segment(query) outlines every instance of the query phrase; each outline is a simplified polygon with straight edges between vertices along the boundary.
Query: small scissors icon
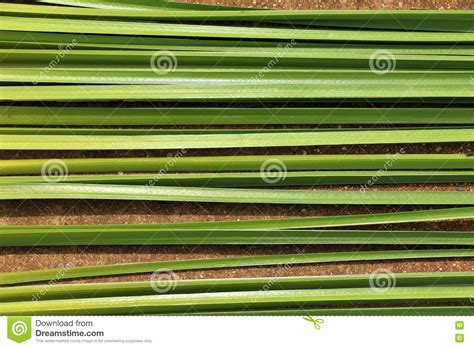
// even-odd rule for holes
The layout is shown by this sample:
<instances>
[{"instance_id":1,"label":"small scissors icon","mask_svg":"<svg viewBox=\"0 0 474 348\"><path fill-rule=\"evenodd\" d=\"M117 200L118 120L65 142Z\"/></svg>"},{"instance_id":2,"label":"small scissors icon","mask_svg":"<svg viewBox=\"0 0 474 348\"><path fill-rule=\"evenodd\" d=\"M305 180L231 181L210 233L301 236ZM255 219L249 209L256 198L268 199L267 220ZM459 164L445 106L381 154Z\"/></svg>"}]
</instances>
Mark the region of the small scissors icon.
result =
<instances>
[{"instance_id":1,"label":"small scissors icon","mask_svg":"<svg viewBox=\"0 0 474 348\"><path fill-rule=\"evenodd\" d=\"M321 324L325 323L323 319L315 319L310 316L306 316L306 317L302 318L307 321L312 322L316 330L320 330L321 328Z\"/></svg>"}]
</instances>

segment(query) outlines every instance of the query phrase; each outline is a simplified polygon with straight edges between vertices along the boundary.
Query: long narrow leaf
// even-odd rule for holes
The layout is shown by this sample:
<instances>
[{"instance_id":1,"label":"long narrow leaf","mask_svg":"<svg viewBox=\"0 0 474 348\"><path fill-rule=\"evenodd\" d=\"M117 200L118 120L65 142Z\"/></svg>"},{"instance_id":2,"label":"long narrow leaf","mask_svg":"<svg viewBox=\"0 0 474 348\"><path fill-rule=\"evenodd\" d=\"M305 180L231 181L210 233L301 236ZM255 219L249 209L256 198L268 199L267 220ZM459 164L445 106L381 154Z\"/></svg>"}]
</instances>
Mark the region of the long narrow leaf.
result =
<instances>
[{"instance_id":1,"label":"long narrow leaf","mask_svg":"<svg viewBox=\"0 0 474 348\"><path fill-rule=\"evenodd\" d=\"M275 277L253 278L220 279L186 280L168 280L160 279L158 284L152 281L71 284L49 284L46 292L44 289L45 285L39 285L4 287L0 288L0 302L85 298L98 297L131 296L156 295L157 289L167 289L166 294L244 291L257 291L262 289L275 290L314 289L349 288L355 288L370 287L373 276L362 274L357 275L320 276L302 277ZM392 278L398 287L427 286L461 286L474 284L474 272L437 272L435 273L398 273L386 276Z\"/></svg>"},{"instance_id":2,"label":"long narrow leaf","mask_svg":"<svg viewBox=\"0 0 474 348\"><path fill-rule=\"evenodd\" d=\"M176 71L161 75L154 72L149 68L145 71L119 71L67 70L55 69L45 73L43 69L10 69L0 72L0 82L46 83L117 85L186 85L222 85L226 86L230 84L258 86L280 84L284 85L303 84L320 88L325 85L329 88L343 88L342 83L352 84L367 89L380 85L399 86L403 85L421 89L433 84L442 90L448 86L463 87L472 74L468 73L451 74L447 73L428 74L408 73L410 74L394 73L388 78L382 78L371 72L352 73L346 72L302 72L296 71L288 72L272 71L260 78L258 72L238 71L227 72L209 71ZM465 64L461 62L460 68L474 67L472 61ZM456 68L458 65L447 62L449 66Z\"/></svg>"},{"instance_id":3,"label":"long narrow leaf","mask_svg":"<svg viewBox=\"0 0 474 348\"><path fill-rule=\"evenodd\" d=\"M373 171L319 171L317 172L287 172L281 175L281 180L269 179L269 174L264 173L215 173L193 174L182 173L178 174L166 174L108 175L69 175L59 180L63 183L104 184L167 186L200 187L219 187L228 188L268 186L300 186L323 185L357 184L366 185L400 184L433 183L474 183L474 171L387 171L383 172ZM50 177L36 176L0 176L0 184L41 183L47 182Z\"/></svg>"},{"instance_id":4,"label":"long narrow leaf","mask_svg":"<svg viewBox=\"0 0 474 348\"><path fill-rule=\"evenodd\" d=\"M188 51L231 52L250 51L271 53L275 55L281 54L282 48L291 43L291 41L285 40L260 41L256 40L247 41L243 40L211 40L199 39L143 37L111 35L96 35L65 33L28 32L0 30L0 41L4 46L17 49L22 48L44 48L57 49L59 45L66 47L73 43L77 49L81 48L94 49L119 49L123 51L130 50L175 50ZM327 50L336 52L348 52L366 54L372 54L378 50L388 51L393 54L428 55L474 55L474 49L472 45L456 45L398 44L376 43L371 44L361 43L357 44L297 41L297 46L293 48L291 52L323 52Z\"/></svg>"},{"instance_id":5,"label":"long narrow leaf","mask_svg":"<svg viewBox=\"0 0 474 348\"><path fill-rule=\"evenodd\" d=\"M235 148L299 146L334 145L380 144L427 143L468 142L474 141L474 129L439 130L412 130L350 131L318 132L293 132L254 134L256 133L204 135L176 135L122 136L116 135L106 136L56 135L39 135L26 139L21 135L3 135L0 144L0 150L122 150L145 149L175 149Z\"/></svg>"},{"instance_id":6,"label":"long narrow leaf","mask_svg":"<svg viewBox=\"0 0 474 348\"><path fill-rule=\"evenodd\" d=\"M61 69L68 69L68 73L72 74L71 78L88 77L93 72L85 70L80 71L77 69L85 69L94 64L102 64L103 67L112 66L119 68L142 67L146 68L150 75L161 76L152 71L150 65L159 56L170 57L176 61L178 72L184 68L197 67L212 69L229 67L239 67L238 73L245 75L246 70L254 68L259 69L266 67L279 52L274 50L259 50L220 52L200 52L168 51L162 52L146 51L86 50L74 49L65 54L60 50L7 49L0 51L0 59L3 63L13 65L6 71L2 72L2 78L25 78L27 73L39 75L40 71L34 71L30 64L38 64L37 68L41 70L59 55L63 56L58 64L42 77L58 78L61 74ZM299 50L291 51L278 58L278 63L272 70L265 73L265 77L273 75L282 69L329 69L362 69L369 70L374 51L360 52L348 49L332 50L326 49L321 51L311 50ZM463 69L471 71L474 67L474 63L471 56L455 55L424 55L391 54L390 58L398 69L389 76L393 79L403 72L409 72L414 69L426 69L433 73L439 70ZM13 69L22 67L21 64L28 64L30 72L25 69ZM320 79L321 72L316 71L312 76ZM417 76L417 79L430 77L426 74ZM104 71L99 77L105 80L106 75ZM262 71L250 72L254 76ZM167 77L174 73L170 72L162 77ZM292 75L298 76L297 70ZM450 76L446 74L445 81ZM96 69L95 73L102 73ZM374 77L373 72L369 76ZM304 74L298 74L305 78ZM133 72L138 75L138 71Z\"/></svg>"},{"instance_id":7,"label":"long narrow leaf","mask_svg":"<svg viewBox=\"0 0 474 348\"><path fill-rule=\"evenodd\" d=\"M1 226L0 230L4 231L21 230L25 233L29 231L38 231L47 232L56 230L66 232L75 232L80 233L90 231L134 231L159 231L182 230L208 230L212 231L223 230L277 230L334 227L361 226L371 225L437 221L468 219L474 219L474 207L468 207L464 208L457 208L411 211L388 213L370 214L326 216L303 218L291 218L277 219L199 222L152 224L135 224L119 225L115 224L97 225L78 225L44 226L40 225L26 226L21 225L7 226Z\"/></svg>"},{"instance_id":8,"label":"long narrow leaf","mask_svg":"<svg viewBox=\"0 0 474 348\"><path fill-rule=\"evenodd\" d=\"M105 10L101 5L93 6L88 2L86 7L98 7L93 9L27 5L0 4L0 12L6 15L18 15L35 17L92 19L97 18L104 19L119 18L123 20L137 19L158 21L163 20L175 22L197 22L204 23L208 21L254 21L259 23L272 22L289 25L294 24L313 26L370 29L394 29L406 31L447 31L472 32L472 22L474 18L472 11L444 11L440 13L436 11L396 11L374 12L322 11L314 11L262 10L258 11L248 10L228 11L225 7L195 4L162 2L158 9L137 6L134 2L123 6L119 9L115 8L116 4ZM204 11L182 11L194 7ZM215 9L221 10L216 14ZM133 6L133 10L126 7ZM178 8L178 11L171 11Z\"/></svg>"},{"instance_id":9,"label":"long narrow leaf","mask_svg":"<svg viewBox=\"0 0 474 348\"><path fill-rule=\"evenodd\" d=\"M66 68L70 65L77 65L77 68L86 67L88 62L93 62L111 65L117 64L128 65L149 65L152 58L161 51L145 50L120 51L120 56L117 50L83 50L79 49L69 50L66 55L62 49L55 49L0 49L0 58L5 64L36 63L44 64L61 55L60 62L54 68ZM168 51L161 53L175 56L179 64L185 66L206 66L215 67L219 60L227 60L228 66L239 66L249 68L253 65L268 64L268 60L275 59L275 55L282 52L270 47L257 49L238 47L224 47L216 51L205 51L193 52L176 50ZM349 69L351 60L355 63L359 60L364 62L361 67L369 69L368 63L375 50L363 46L359 48L333 48L329 47L313 48L297 48L287 51L283 56L278 58L278 65L273 68L279 69L282 65L294 68L301 66L313 67L310 63L314 61L314 67L319 66L315 63L320 63L322 67L326 66L331 67L331 61L324 65L324 60L334 60L335 65L340 60L342 68ZM454 49L450 51L441 51L437 55L433 52L426 54L424 50L401 51L393 53L393 59L397 59L397 66L409 63L413 64L413 68L422 68L424 64L438 60L440 64L444 61L454 64L462 61L466 67L473 68L472 60L466 52L459 53ZM439 70L443 65L433 65ZM445 68L449 68L448 64L444 64Z\"/></svg>"},{"instance_id":10,"label":"long narrow leaf","mask_svg":"<svg viewBox=\"0 0 474 348\"><path fill-rule=\"evenodd\" d=\"M191 230L149 231L136 231L123 229L120 231L110 230L106 228L81 232L72 232L64 231L59 227L52 227L49 231L30 229L26 231L17 229L10 230L4 228L0 229L0 247L23 246L39 246L110 245L259 245L349 245L353 244L376 245L474 245L474 232L436 231L391 231L337 230L300 230L282 231L262 230L256 231L242 230L229 230L221 231L203 230L195 231Z\"/></svg>"},{"instance_id":11,"label":"long narrow leaf","mask_svg":"<svg viewBox=\"0 0 474 348\"><path fill-rule=\"evenodd\" d=\"M116 200L140 200L163 201L219 203L255 203L278 204L315 204L332 205L337 204L352 205L474 205L474 192L429 191L376 191L294 190L212 188L204 188L165 186L104 185L96 184L54 184L48 183L34 184L26 183L24 184L0 184L0 200L41 199L93 199Z\"/></svg>"},{"instance_id":12,"label":"long narrow leaf","mask_svg":"<svg viewBox=\"0 0 474 348\"><path fill-rule=\"evenodd\" d=\"M280 109L272 108L120 108L98 107L44 107L0 106L0 125L35 125L88 126L109 126L113 125L128 126L152 125L157 126L193 125L251 125L310 124L368 124L372 125L383 124L474 124L473 108L284 108Z\"/></svg>"},{"instance_id":13,"label":"long narrow leaf","mask_svg":"<svg viewBox=\"0 0 474 348\"><path fill-rule=\"evenodd\" d=\"M357 131L378 130L387 130L387 128L292 128L288 129L282 128L180 128L176 129L170 128L74 128L62 128L4 127L0 127L0 135L14 134L31 135L122 135L127 136L168 135L188 135L225 134L274 133L284 133L311 132L316 134L320 132ZM469 128L462 126L433 126L429 129L456 129L469 130ZM425 130L427 127L401 127L399 128L390 128L393 130Z\"/></svg>"},{"instance_id":14,"label":"long narrow leaf","mask_svg":"<svg viewBox=\"0 0 474 348\"><path fill-rule=\"evenodd\" d=\"M354 132L358 131L362 132L371 131L386 131L387 127L379 128L374 127L368 128L353 127L339 128L248 128L151 128L73 128L25 127L0 127L0 135L64 135L104 135L108 136L112 135L135 136L168 135L198 135L237 134L246 134L257 133L261 134L268 133L284 133L311 132L315 134L326 132L337 132L341 131L348 132ZM429 130L446 130L461 129L467 131L474 129L464 126L453 126L447 125L445 126L430 126ZM399 128L391 127L390 130L416 130L421 131L426 130L426 127L400 127Z\"/></svg>"},{"instance_id":15,"label":"long narrow leaf","mask_svg":"<svg viewBox=\"0 0 474 348\"><path fill-rule=\"evenodd\" d=\"M228 310L281 307L295 305L320 305L337 304L376 303L385 302L404 303L416 300L429 301L467 301L471 298L474 286L454 287L419 287L395 288L385 292L377 292L370 288L305 290L248 291L244 292L189 294L142 296L114 297L87 299L15 302L3 303L0 311L2 315L30 315L105 314L145 314L168 313L188 311L215 310L223 309Z\"/></svg>"},{"instance_id":16,"label":"long narrow leaf","mask_svg":"<svg viewBox=\"0 0 474 348\"><path fill-rule=\"evenodd\" d=\"M443 20L462 19L467 20L471 19L474 15L473 11L467 10L445 10L441 11L433 10L387 10L381 11L365 10L300 10L296 11L292 10L272 10L258 9L259 11L255 12L256 8L235 7L239 11L217 12L193 11L183 12L185 11L173 12L178 16L214 16L228 20L240 17L252 17L259 20L263 18L276 19L282 16L287 19L312 19L315 17L327 20L340 20L344 21L349 19L368 20L372 19L377 20L390 20L397 21L409 19L422 21L431 19L438 20ZM111 1L97 0L92 1L74 0L37 0L44 3L87 7L97 9L105 9L109 10L120 9L122 13L128 9L133 9L138 15L141 13L150 13L171 12L169 11L154 11L154 9L162 9L163 3L176 3L176 1L170 1L156 0L150 1L142 0L138 1L124 0L115 0ZM36 9L40 6L28 6L24 5L18 12L34 8L43 14L54 12L65 14L91 10L72 8L66 8L62 7L55 11L56 8ZM226 6L217 6L221 9L230 8ZM130 10L126 12L134 15ZM236 16L230 17L231 14ZM182 4L185 6L190 4Z\"/></svg>"},{"instance_id":17,"label":"long narrow leaf","mask_svg":"<svg viewBox=\"0 0 474 348\"><path fill-rule=\"evenodd\" d=\"M241 8L237 11L229 10L223 12L205 11L183 11L163 10L160 3L167 2L154 0L153 4L159 4L156 11L152 8L141 9L138 6L132 10L125 7L136 5L137 1L127 1L127 5L124 5L125 1L114 1L117 5L118 10L108 6L104 7L84 6L93 8L85 8L29 5L25 4L0 4L0 12L29 15L35 14L44 15L58 15L67 16L71 15L97 17L121 17L167 19L204 19L211 18L215 20L240 20L244 19L265 20L286 20L290 22L294 20L304 20L343 21L357 20L394 22L403 20L420 21L439 20L443 21L456 20L470 21L474 19L474 11L466 10L446 10L442 11L430 10L412 10L408 11L398 10L391 11L311 10L263 10L255 11L255 9ZM65 4L80 6L81 1L66 1L62 0L54 1L49 1L40 0L39 2ZM81 2L86 6L93 2L89 0ZM95 1L99 3L104 1Z\"/></svg>"},{"instance_id":18,"label":"long narrow leaf","mask_svg":"<svg viewBox=\"0 0 474 348\"><path fill-rule=\"evenodd\" d=\"M474 166L474 156L459 154L408 154L388 155L285 155L263 156L223 156L201 157L176 156L173 160L172 171L185 172L212 171L216 172L235 171L261 171L270 163L282 163L288 171L299 170L378 170L389 167L387 170L472 170ZM66 167L69 174L78 173L89 173L92 167L95 173L118 172L157 172L170 170L169 158L119 158L85 158L81 159L63 159L59 161ZM0 160L0 175L8 175L39 174L51 163L49 159L25 159L23 160Z\"/></svg>"},{"instance_id":19,"label":"long narrow leaf","mask_svg":"<svg viewBox=\"0 0 474 348\"><path fill-rule=\"evenodd\" d=\"M394 83L385 85L364 83L360 84L348 84L344 81L332 80L329 85L319 84L298 84L294 81L290 84L275 85L250 83L246 85L223 84L219 85L120 85L34 86L16 86L0 87L0 100L7 101L112 101L116 100L137 101L177 101L186 102L193 101L198 102L221 101L340 101L371 101L376 102L397 101L414 102L453 103L462 101L466 105L471 106L474 99L474 92L470 86L469 75L465 81L461 81L457 84L431 84L427 81L415 82L408 89L406 83Z\"/></svg>"},{"instance_id":20,"label":"long narrow leaf","mask_svg":"<svg viewBox=\"0 0 474 348\"><path fill-rule=\"evenodd\" d=\"M356 252L336 252L326 253L274 255L224 258L199 259L189 260L167 261L122 264L76 267L68 268L66 272L62 268L19 272L0 273L0 285L4 285L51 280L57 278L59 273L62 279L68 279L101 276L127 274L150 273L160 269L167 269L171 271L205 269L231 268L240 267L265 266L286 264L290 265L337 262L348 262L378 260L398 260L432 258L462 258L474 256L474 250L468 249L444 249L442 250L400 250Z\"/></svg>"},{"instance_id":21,"label":"long narrow leaf","mask_svg":"<svg viewBox=\"0 0 474 348\"><path fill-rule=\"evenodd\" d=\"M283 39L359 42L394 42L398 43L407 42L442 43L474 43L474 36L470 33L446 33L418 32L402 33L386 31L334 30L313 30L291 29L259 28L178 24L146 23L111 21L101 21L47 18L32 18L1 16L0 30L44 32L106 34L175 37L259 39Z\"/></svg>"}]
</instances>

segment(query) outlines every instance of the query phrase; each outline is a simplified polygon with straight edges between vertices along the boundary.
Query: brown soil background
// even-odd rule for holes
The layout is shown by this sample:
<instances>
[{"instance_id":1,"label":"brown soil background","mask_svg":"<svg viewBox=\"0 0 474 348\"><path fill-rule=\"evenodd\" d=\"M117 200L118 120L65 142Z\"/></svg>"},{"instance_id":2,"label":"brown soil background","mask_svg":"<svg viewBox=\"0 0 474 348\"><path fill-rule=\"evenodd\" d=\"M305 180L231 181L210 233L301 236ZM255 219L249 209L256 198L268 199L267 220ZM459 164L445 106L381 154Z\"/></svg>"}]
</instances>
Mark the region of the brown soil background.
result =
<instances>
[{"instance_id":1,"label":"brown soil background","mask_svg":"<svg viewBox=\"0 0 474 348\"><path fill-rule=\"evenodd\" d=\"M28 201L0 202L0 225L18 224L99 224L122 223L126 224L192 221L204 221L330 215L387 212L417 209L431 209L436 207L306 206L215 204L151 202L95 201L72 200L68 201ZM375 247L359 246L177 246L140 246L128 247L80 247L2 248L0 252L0 272L29 270L63 266L67 264L76 266L131 262L281 253L298 253L302 252L401 249L406 247L379 246ZM382 268L397 272L458 271L474 271L474 259L425 260L345 263L295 266L289 268L267 267L221 270L178 272L181 279L196 278L347 274L368 273ZM470 0L406 1L307 1L282 0L276 1L234 0L209 1L205 3L291 9L474 9L474 4ZM247 150L189 151L189 155L297 154L366 153L396 153L401 146L354 146L350 147L324 147ZM102 157L161 156L167 153L157 151L123 152L83 152L79 153L65 152L20 152L6 151L0 153L0 159L57 157L62 158L95 156ZM426 230L474 230L472 221L407 224L391 226L378 226L373 229ZM474 143L440 145L436 144L402 145L407 153L472 153ZM450 190L473 190L473 185L415 185L411 186L386 186L377 189ZM100 279L105 281L149 279L147 275L112 277ZM355 187L345 186L340 189L358 189Z\"/></svg>"}]
</instances>

